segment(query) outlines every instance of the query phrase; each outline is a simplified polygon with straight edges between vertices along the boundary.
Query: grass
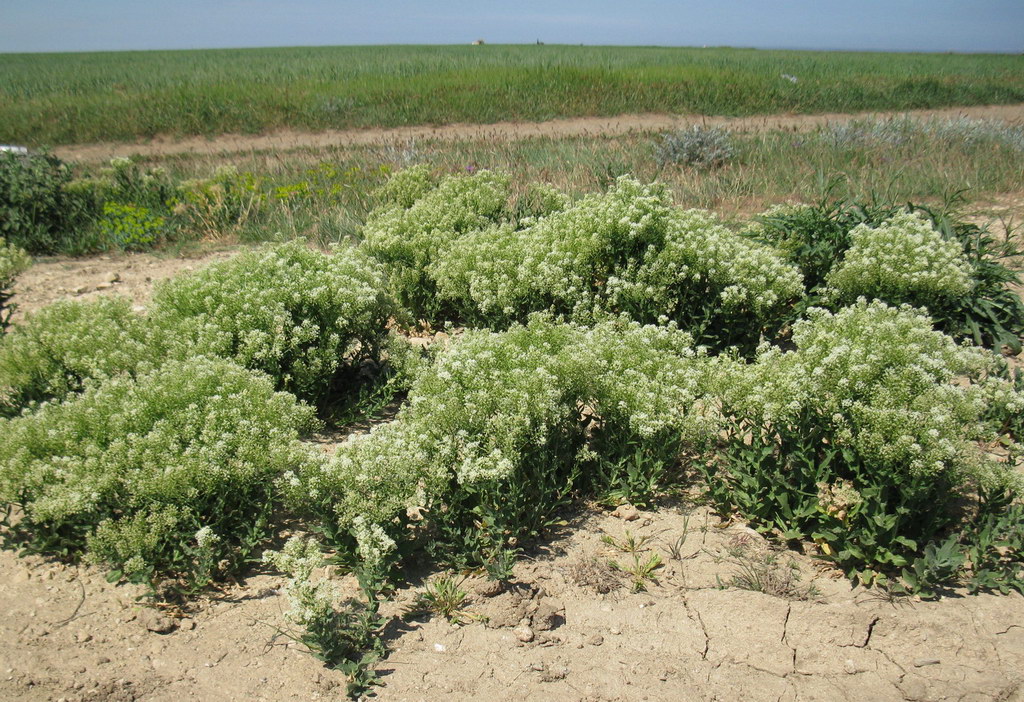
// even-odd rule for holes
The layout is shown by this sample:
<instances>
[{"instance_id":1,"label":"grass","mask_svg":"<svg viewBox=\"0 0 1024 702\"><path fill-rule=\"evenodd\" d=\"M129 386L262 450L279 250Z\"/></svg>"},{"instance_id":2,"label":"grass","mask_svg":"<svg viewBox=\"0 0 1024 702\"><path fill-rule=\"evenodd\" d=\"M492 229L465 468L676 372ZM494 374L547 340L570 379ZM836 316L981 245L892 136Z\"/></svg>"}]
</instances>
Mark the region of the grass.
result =
<instances>
[{"instance_id":1,"label":"grass","mask_svg":"<svg viewBox=\"0 0 1024 702\"><path fill-rule=\"evenodd\" d=\"M0 54L0 142L37 146L145 138L157 135L213 135L221 133L257 133L282 128L309 129L374 127L566 117L651 112L748 115L783 111L805 113L832 111L891 110L1024 101L1024 57L1013 55L902 54L640 47L490 46L383 46L54 54ZM797 76L795 84L781 75Z\"/></svg>"},{"instance_id":2,"label":"grass","mask_svg":"<svg viewBox=\"0 0 1024 702\"><path fill-rule=\"evenodd\" d=\"M250 241L307 236L322 244L358 237L361 222L375 203L370 192L397 168L423 162L444 173L487 168L509 172L514 183L545 181L577 195L603 188L619 174L630 173L645 181L657 179L670 185L680 206L714 209L727 216L752 214L780 201L816 202L828 191L835 196L859 200L939 202L962 190L967 200L980 200L1001 193L1018 191L1024 179L1024 150L993 131L993 138L933 138L933 122L910 121L899 125L903 136L898 142L844 137L826 129L800 134L781 132L730 135L736 155L717 169L658 164L656 138L648 136L537 138L513 141L419 142L402 146L358 146L213 156L183 155L145 159L143 164L165 167L175 179L205 177L225 163L258 175L268 202L260 217L239 233L239 239ZM960 122L962 127L975 134L988 122ZM304 183L302 197L282 196Z\"/></svg>"}]
</instances>

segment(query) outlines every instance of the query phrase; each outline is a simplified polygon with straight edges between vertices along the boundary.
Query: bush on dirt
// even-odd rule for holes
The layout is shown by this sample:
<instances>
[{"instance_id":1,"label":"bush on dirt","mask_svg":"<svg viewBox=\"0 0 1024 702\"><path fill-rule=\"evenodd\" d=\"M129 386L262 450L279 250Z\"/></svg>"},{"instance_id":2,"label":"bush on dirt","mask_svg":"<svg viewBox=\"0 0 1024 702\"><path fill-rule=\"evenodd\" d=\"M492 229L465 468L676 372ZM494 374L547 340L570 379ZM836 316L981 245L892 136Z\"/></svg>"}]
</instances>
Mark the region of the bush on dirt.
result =
<instances>
[{"instance_id":1,"label":"bush on dirt","mask_svg":"<svg viewBox=\"0 0 1024 702\"><path fill-rule=\"evenodd\" d=\"M933 330L930 319L918 310L862 300L835 313L812 308L809 319L798 323L793 332L794 351L764 347L753 364L738 362L719 377L719 392L728 433L725 453L706 470L712 497L722 508L735 509L766 531L773 531L786 540L812 538L836 561L865 580L907 565L926 544L956 522L955 503L973 492L1016 492L1019 481L1011 469L982 450L977 442L996 438L999 427L985 418L995 409L1020 412L1024 399L1009 383L991 375L995 359L980 349L958 346L951 338Z\"/></svg>"},{"instance_id":2,"label":"bush on dirt","mask_svg":"<svg viewBox=\"0 0 1024 702\"><path fill-rule=\"evenodd\" d=\"M155 290L153 323L188 343L198 352L234 359L243 366L265 372L275 380L277 386L313 403L325 403L345 384L351 385L366 363L380 363L389 319L395 312L379 267L352 247L341 247L330 255L311 250L301 240L280 245L265 246L163 283Z\"/></svg>"},{"instance_id":3,"label":"bush on dirt","mask_svg":"<svg viewBox=\"0 0 1024 702\"><path fill-rule=\"evenodd\" d=\"M469 331L416 380L397 419L343 445L330 464L293 475L286 482L296 507L313 516L338 546L352 545L348 533L358 517L382 526L399 541L420 534L429 550L448 561L494 565L518 542L543 530L554 511L580 491L640 501L658 492L685 443L699 440L711 431L698 402L707 384L708 360L693 350L691 336L672 327L641 326L625 319L602 323L590 329L534 317L524 326L515 325L506 332ZM401 526L412 523L421 527L413 533Z\"/></svg>"},{"instance_id":4,"label":"bush on dirt","mask_svg":"<svg viewBox=\"0 0 1024 702\"><path fill-rule=\"evenodd\" d=\"M137 582L151 582L161 575L182 576L190 587L213 577L221 564L232 570L268 535L275 496L274 481L283 471L298 469L318 460L297 438L313 425L313 411L286 393L275 392L271 379L223 359L197 357L168 363L135 379L125 376L111 378L60 404L44 404L36 413L0 421L0 500L20 509L20 518L5 522L7 535L29 550L75 559L83 555Z\"/></svg>"},{"instance_id":5,"label":"bush on dirt","mask_svg":"<svg viewBox=\"0 0 1024 702\"><path fill-rule=\"evenodd\" d=\"M157 365L164 357L160 345L147 328L145 320L134 313L129 299L121 297L101 297L91 301L63 301L55 303L30 316L0 340L0 415L12 415L33 404L50 400L60 400L83 389L87 381L104 379L124 372L132 372L142 364Z\"/></svg>"},{"instance_id":6,"label":"bush on dirt","mask_svg":"<svg viewBox=\"0 0 1024 702\"><path fill-rule=\"evenodd\" d=\"M8 327L12 309L10 301L13 296L12 288L15 278L31 265L31 259L23 250L16 246L7 243L4 238L0 237L0 335L4 334Z\"/></svg>"}]
</instances>

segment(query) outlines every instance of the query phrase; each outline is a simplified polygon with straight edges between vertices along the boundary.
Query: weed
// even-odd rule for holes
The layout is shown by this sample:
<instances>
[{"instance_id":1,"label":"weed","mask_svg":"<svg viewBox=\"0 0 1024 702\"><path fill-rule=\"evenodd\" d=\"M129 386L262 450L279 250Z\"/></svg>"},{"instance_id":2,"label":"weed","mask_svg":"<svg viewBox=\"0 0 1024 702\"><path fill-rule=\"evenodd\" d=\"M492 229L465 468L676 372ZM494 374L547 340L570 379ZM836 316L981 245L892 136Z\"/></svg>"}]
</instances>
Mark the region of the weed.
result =
<instances>
[{"instance_id":1,"label":"weed","mask_svg":"<svg viewBox=\"0 0 1024 702\"><path fill-rule=\"evenodd\" d=\"M650 535L636 536L628 529L624 531L624 536L620 541L608 534L604 534L600 537L602 542L624 553L631 554L636 554L643 551L650 550L647 544L653 540L654 535Z\"/></svg>"},{"instance_id":2,"label":"weed","mask_svg":"<svg viewBox=\"0 0 1024 702\"><path fill-rule=\"evenodd\" d=\"M639 553L633 553L631 562L621 563L614 561L609 561L609 566L631 577L631 592L638 592L646 590L648 582L658 583L654 572L664 564L659 553L655 552L643 560Z\"/></svg>"},{"instance_id":3,"label":"weed","mask_svg":"<svg viewBox=\"0 0 1024 702\"><path fill-rule=\"evenodd\" d=\"M407 612L407 616L417 616L425 614L435 614L443 617L450 622L461 623L477 620L479 616L463 610L468 594L461 586L465 579L458 579L450 574L434 577L426 586L423 592L419 593Z\"/></svg>"}]
</instances>

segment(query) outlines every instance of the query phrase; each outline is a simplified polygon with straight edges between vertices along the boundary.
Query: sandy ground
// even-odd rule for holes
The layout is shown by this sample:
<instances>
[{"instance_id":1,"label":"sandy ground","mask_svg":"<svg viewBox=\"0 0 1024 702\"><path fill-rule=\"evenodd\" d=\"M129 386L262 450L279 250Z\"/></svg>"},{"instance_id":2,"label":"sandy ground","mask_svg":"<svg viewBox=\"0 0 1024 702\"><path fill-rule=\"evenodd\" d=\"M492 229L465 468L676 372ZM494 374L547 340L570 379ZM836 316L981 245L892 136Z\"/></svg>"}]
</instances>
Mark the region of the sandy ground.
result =
<instances>
[{"instance_id":1,"label":"sandy ground","mask_svg":"<svg viewBox=\"0 0 1024 702\"><path fill-rule=\"evenodd\" d=\"M888 112L869 112L850 114L776 115L736 118L693 115L642 114L564 119L541 122L502 122L490 124L455 124L440 126L421 126L384 129L332 130L319 132L279 131L262 135L223 135L212 138L194 137L180 139L158 138L142 143L117 143L74 145L54 148L53 153L64 160L100 161L119 156L161 156L175 154L215 154L302 148L403 143L413 140L483 140L504 141L538 137L568 137L660 132L698 124L723 127L738 131L807 131L832 123L841 123L860 118L908 115L919 118L966 116L981 119L997 119L1015 123L1024 122L1024 105L1018 104Z\"/></svg>"},{"instance_id":2,"label":"sandy ground","mask_svg":"<svg viewBox=\"0 0 1024 702\"><path fill-rule=\"evenodd\" d=\"M952 596L937 602L889 601L857 587L821 563L792 552L776 552L743 524L723 524L703 507L665 508L628 522L592 508L516 568L514 584L500 594L487 596L482 580L465 580L467 624L453 624L439 617L405 621L398 616L413 597L414 589L400 591L386 635L391 655L379 665L383 686L375 689L380 700L667 700L1024 700L1024 596ZM223 593L172 617L137 604L135 588L111 585L94 569L69 567L4 552L0 554L0 588L3 616L0 620L0 699L42 701L307 700L344 698L343 675L326 669L278 631L288 628L281 576L256 572ZM658 551L666 562L645 591L635 593L607 562L629 563L633 557L600 540L604 533L619 541L650 537L639 557ZM727 586L744 567L772 561L767 571L794 593L787 597Z\"/></svg>"}]
</instances>

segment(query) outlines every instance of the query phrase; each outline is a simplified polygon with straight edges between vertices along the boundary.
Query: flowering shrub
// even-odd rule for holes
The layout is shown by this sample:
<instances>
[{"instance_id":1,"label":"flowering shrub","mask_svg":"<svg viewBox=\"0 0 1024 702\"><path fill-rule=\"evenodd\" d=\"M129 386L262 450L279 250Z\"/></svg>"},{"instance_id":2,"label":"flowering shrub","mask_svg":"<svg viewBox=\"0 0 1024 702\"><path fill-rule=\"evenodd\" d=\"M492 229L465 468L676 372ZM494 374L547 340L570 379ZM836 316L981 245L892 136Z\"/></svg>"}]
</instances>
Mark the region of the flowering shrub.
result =
<instances>
[{"instance_id":1,"label":"flowering shrub","mask_svg":"<svg viewBox=\"0 0 1024 702\"><path fill-rule=\"evenodd\" d=\"M122 250L141 250L152 247L162 241L166 235L166 221L164 217L152 214L148 208L134 205L123 205L108 201L103 207L103 215L98 224L104 242Z\"/></svg>"},{"instance_id":2,"label":"flowering shrub","mask_svg":"<svg viewBox=\"0 0 1024 702\"><path fill-rule=\"evenodd\" d=\"M11 288L16 277L31 265L31 260L27 254L18 247L9 244L0 236L0 335L6 331L11 313L9 302L13 295Z\"/></svg>"},{"instance_id":3,"label":"flowering shrub","mask_svg":"<svg viewBox=\"0 0 1024 702\"><path fill-rule=\"evenodd\" d=\"M267 535L274 498L274 480L286 470L304 467L318 459L298 439L299 433L313 426L313 411L285 393L274 392L272 380L222 359L197 357L164 364L161 368L141 373L136 380L123 375L87 387L83 393L60 404L45 404L35 413L0 422L0 501L20 508L21 519L4 525L29 549L70 557L85 554L90 560L109 566L133 581L150 582L160 574L209 577L210 563L236 564Z\"/></svg>"},{"instance_id":4,"label":"flowering shrub","mask_svg":"<svg viewBox=\"0 0 1024 702\"><path fill-rule=\"evenodd\" d=\"M621 177L606 194L590 195L519 230L507 223L469 234L445 249L428 268L441 294L465 318L499 326L523 318L532 311L549 310L583 321L593 321L604 314L625 312L638 321L650 323L667 316L695 334L699 342L723 347L739 341L755 341L791 299L803 292L799 273L768 248L733 234L706 212L674 210L666 187L657 184L645 186L630 177Z\"/></svg>"},{"instance_id":5,"label":"flowering shrub","mask_svg":"<svg viewBox=\"0 0 1024 702\"><path fill-rule=\"evenodd\" d=\"M425 171L421 168L408 175L398 174L392 178L393 185L386 185L381 196L385 204L371 212L363 231L365 249L385 266L397 299L420 319L435 319L439 312L433 280L424 272L428 265L438 257L440 250L468 233L485 227L505 217L510 193L508 178L484 170L470 176L448 176L432 189L426 191L423 182ZM420 197L407 206L414 196L421 193Z\"/></svg>"},{"instance_id":6,"label":"flowering shrub","mask_svg":"<svg viewBox=\"0 0 1024 702\"><path fill-rule=\"evenodd\" d=\"M120 297L101 297L89 302L71 301L57 302L32 315L0 340L0 415L15 413L32 403L63 398L82 389L87 380L96 380L132 371L145 362L155 363L164 356L147 329L145 321L132 311L130 299Z\"/></svg>"},{"instance_id":7,"label":"flowering shrub","mask_svg":"<svg viewBox=\"0 0 1024 702\"><path fill-rule=\"evenodd\" d=\"M718 390L730 437L727 456L707 473L714 497L788 539L812 537L840 563L852 569L884 570L906 565L908 558L954 519L951 507L962 490L981 488L992 493L1014 488L1016 480L1006 466L992 460L979 448L977 440L993 438L998 427L984 420L992 406L1019 411L1024 400L1008 383L988 376L993 359L980 350L957 346L951 338L932 330L930 319L919 311L862 300L835 313L813 308L809 319L797 324L792 335L796 350L786 352L765 347L752 364L738 363L721 374ZM962 377L975 378L973 383L953 382Z\"/></svg>"},{"instance_id":8,"label":"flowering shrub","mask_svg":"<svg viewBox=\"0 0 1024 702\"><path fill-rule=\"evenodd\" d=\"M352 247L340 247L329 256L310 249L298 241L243 253L190 274L177 277L157 287L153 315L155 323L188 340L196 351L231 358L247 367L260 370L274 378L278 386L310 401L324 402L344 371L356 371L364 360L379 360L380 348L387 335L386 324L394 309L384 290L384 276L377 266Z\"/></svg>"},{"instance_id":9,"label":"flowering shrub","mask_svg":"<svg viewBox=\"0 0 1024 702\"><path fill-rule=\"evenodd\" d=\"M861 296L883 300L895 304L905 303L931 308L948 308L954 300L965 295L971 288L971 268L959 243L954 239L946 239L925 219L915 214L904 211L896 214L876 228L860 224L849 233L851 244L844 256L825 278L833 296L840 301L851 301Z\"/></svg>"},{"instance_id":10,"label":"flowering shrub","mask_svg":"<svg viewBox=\"0 0 1024 702\"><path fill-rule=\"evenodd\" d=\"M328 529L341 528L332 538L342 545L359 518L394 531L396 520L406 522L426 516L431 544L451 558L488 563L522 538L540 531L555 508L564 503L575 489L617 490L622 497L634 497L629 477L614 470L624 453L643 456L641 484L652 489L674 462L682 442L704 435L708 424L694 405L705 389L708 363L692 349L690 336L672 327L643 327L625 320L609 321L590 330L534 316L526 326L515 325L505 333L469 332L417 379L397 420L347 442L330 463L290 477L287 484L297 506L311 512ZM605 450L599 457L589 445L591 439Z\"/></svg>"}]
</instances>

